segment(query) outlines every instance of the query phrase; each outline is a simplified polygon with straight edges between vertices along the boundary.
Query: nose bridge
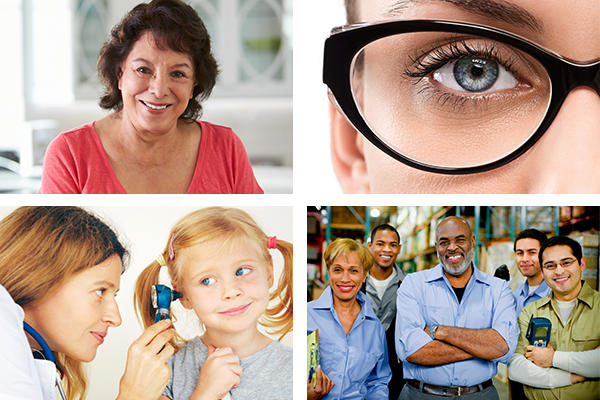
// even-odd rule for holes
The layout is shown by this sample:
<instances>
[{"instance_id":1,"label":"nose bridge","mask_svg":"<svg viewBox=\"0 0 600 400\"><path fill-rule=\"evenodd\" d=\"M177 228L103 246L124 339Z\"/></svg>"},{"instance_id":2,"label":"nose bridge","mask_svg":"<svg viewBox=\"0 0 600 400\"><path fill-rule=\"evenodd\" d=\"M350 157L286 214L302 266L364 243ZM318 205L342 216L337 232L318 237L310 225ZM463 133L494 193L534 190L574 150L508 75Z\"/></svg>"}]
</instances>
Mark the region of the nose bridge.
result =
<instances>
[{"instance_id":1,"label":"nose bridge","mask_svg":"<svg viewBox=\"0 0 600 400\"><path fill-rule=\"evenodd\" d=\"M224 279L222 283L223 285L223 296L224 298L228 298L235 297L241 293L241 287L240 287L238 279L232 278L227 278L229 279Z\"/></svg>"},{"instance_id":2,"label":"nose bridge","mask_svg":"<svg viewBox=\"0 0 600 400\"><path fill-rule=\"evenodd\" d=\"M119 326L122 321L118 305L115 298L113 298L112 301L108 302L106 308L103 318L108 324L115 326Z\"/></svg>"},{"instance_id":3,"label":"nose bridge","mask_svg":"<svg viewBox=\"0 0 600 400\"><path fill-rule=\"evenodd\" d=\"M151 86L150 88L152 93L158 98L162 97L166 94L168 90L168 86L169 82L165 72L159 68L153 76L151 80Z\"/></svg>"}]
</instances>

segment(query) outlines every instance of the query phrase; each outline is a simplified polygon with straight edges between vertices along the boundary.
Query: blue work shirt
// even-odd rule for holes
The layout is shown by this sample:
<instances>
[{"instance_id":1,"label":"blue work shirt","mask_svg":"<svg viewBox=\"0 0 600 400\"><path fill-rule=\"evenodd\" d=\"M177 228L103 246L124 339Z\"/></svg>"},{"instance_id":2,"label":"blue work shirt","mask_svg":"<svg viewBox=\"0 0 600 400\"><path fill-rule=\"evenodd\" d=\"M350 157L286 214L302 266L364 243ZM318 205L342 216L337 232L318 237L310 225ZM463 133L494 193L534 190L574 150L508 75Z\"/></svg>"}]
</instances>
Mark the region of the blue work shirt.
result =
<instances>
[{"instance_id":1,"label":"blue work shirt","mask_svg":"<svg viewBox=\"0 0 600 400\"><path fill-rule=\"evenodd\" d=\"M520 286L515 290L513 294L516 302L516 313L518 317L523 307L531 303L544 297L548 296L551 290L544 279L542 282L536 289L534 292L530 293L530 287L526 279L525 283Z\"/></svg>"},{"instance_id":2,"label":"blue work shirt","mask_svg":"<svg viewBox=\"0 0 600 400\"><path fill-rule=\"evenodd\" d=\"M307 304L307 334L319 328L319 347L321 355L320 364L323 371L335 384L331 391L322 399L383 399L388 400L389 394L387 385L391 378L385 334L383 326L375 314L366 296L361 292L357 292L357 300L361 306L361 310L347 336L334 308L332 290L329 285L318 299Z\"/></svg>"},{"instance_id":3,"label":"blue work shirt","mask_svg":"<svg viewBox=\"0 0 600 400\"><path fill-rule=\"evenodd\" d=\"M493 378L497 373L497 363L501 362L506 364L516 349L519 332L512 293L506 281L493 277L480 271L473 264L473 273L466 287L460 305L440 263L432 269L407 275L399 289L397 300L396 349L398 356L404 363L404 379L414 379L439 386L470 386L479 384ZM436 366L424 366L407 362L406 358L433 340L423 329L433 324L473 329L482 329L491 328L497 331L507 343L509 350L504 356L492 361L478 358Z\"/></svg>"}]
</instances>

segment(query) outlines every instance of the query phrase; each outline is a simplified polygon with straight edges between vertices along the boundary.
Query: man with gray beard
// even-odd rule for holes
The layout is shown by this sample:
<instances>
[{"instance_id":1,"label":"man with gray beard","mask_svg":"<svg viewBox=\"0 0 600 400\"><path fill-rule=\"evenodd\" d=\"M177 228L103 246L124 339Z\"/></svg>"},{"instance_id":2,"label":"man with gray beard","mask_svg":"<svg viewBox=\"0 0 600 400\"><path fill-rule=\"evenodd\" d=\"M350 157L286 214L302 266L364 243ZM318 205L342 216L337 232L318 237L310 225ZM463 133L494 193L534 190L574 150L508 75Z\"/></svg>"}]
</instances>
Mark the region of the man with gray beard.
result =
<instances>
[{"instance_id":1,"label":"man with gray beard","mask_svg":"<svg viewBox=\"0 0 600 400\"><path fill-rule=\"evenodd\" d=\"M404 377L407 381L398 399L437 399L449 396L470 395L468 399L499 399L498 394L491 380L497 374L497 362L507 363L515 350L519 333L515 311L514 298L507 282L479 271L473 262L475 247L475 238L466 220L458 217L448 217L439 224L436 233L436 249L440 264L431 269L407 275L398 292L395 342L397 354L404 364Z\"/></svg>"}]
</instances>

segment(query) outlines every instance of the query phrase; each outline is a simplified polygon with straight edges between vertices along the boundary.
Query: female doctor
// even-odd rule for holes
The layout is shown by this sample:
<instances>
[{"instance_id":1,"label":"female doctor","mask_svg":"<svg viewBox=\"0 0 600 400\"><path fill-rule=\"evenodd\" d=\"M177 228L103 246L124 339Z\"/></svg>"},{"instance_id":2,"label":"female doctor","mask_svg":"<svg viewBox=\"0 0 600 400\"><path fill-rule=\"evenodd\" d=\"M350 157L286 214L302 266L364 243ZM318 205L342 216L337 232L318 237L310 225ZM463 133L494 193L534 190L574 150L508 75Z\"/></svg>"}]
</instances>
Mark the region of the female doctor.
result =
<instances>
[{"instance_id":1,"label":"female doctor","mask_svg":"<svg viewBox=\"0 0 600 400\"><path fill-rule=\"evenodd\" d=\"M81 208L73 207L21 207L0 221L0 327L0 399L55 399L55 390L65 400L85 399L88 382L84 364L93 360L109 329L121 325L121 318L115 298L120 286L120 277L129 254L115 234L105 223ZM125 372L120 381L118 399L157 399L170 379L170 370L166 362L174 350L166 343L174 336L174 330L167 328L170 322L161 321L147 329L129 348Z\"/></svg>"}]
</instances>

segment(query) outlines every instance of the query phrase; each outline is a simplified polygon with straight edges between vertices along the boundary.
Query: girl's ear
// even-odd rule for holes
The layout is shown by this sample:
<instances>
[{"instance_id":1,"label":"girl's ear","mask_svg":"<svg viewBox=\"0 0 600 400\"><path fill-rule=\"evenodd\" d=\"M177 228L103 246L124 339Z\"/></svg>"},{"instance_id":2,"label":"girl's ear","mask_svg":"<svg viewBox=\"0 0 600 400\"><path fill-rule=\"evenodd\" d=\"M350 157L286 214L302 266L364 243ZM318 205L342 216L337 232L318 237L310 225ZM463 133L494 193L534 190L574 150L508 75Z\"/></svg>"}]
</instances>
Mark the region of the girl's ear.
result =
<instances>
[{"instance_id":1,"label":"girl's ear","mask_svg":"<svg viewBox=\"0 0 600 400\"><path fill-rule=\"evenodd\" d=\"M191 302L189 300L183 291L179 290L182 289L174 282L172 282L173 286L173 289L182 294L184 296L179 299L179 300L182 305L185 309L191 310L192 308Z\"/></svg>"}]
</instances>

